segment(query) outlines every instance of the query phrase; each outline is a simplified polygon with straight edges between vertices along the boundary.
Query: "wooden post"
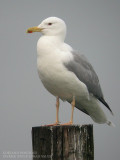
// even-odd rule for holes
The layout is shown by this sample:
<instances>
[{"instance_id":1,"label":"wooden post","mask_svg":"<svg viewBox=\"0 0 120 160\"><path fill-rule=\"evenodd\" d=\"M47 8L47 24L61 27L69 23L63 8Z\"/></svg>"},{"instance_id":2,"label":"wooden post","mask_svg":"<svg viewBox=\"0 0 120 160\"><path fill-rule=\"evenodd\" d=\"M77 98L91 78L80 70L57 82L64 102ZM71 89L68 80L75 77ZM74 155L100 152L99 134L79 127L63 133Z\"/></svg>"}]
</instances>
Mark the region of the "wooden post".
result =
<instances>
[{"instance_id":1,"label":"wooden post","mask_svg":"<svg viewBox=\"0 0 120 160\"><path fill-rule=\"evenodd\" d=\"M72 125L70 126L54 126L50 127L46 126L34 127L32 129L32 135L33 155L33 160L94 160L94 150L93 131L93 126L91 125L84 125L80 126L76 125Z\"/></svg>"}]
</instances>

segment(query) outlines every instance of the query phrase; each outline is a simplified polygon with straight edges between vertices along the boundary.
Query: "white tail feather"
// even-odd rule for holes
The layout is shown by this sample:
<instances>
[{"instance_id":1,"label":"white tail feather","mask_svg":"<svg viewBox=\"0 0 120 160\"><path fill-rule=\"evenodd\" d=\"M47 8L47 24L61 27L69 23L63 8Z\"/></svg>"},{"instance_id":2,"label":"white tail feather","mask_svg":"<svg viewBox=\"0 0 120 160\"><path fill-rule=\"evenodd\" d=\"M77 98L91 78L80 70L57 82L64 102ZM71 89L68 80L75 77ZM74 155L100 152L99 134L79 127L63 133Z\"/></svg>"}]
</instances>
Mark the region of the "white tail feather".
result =
<instances>
[{"instance_id":1,"label":"white tail feather","mask_svg":"<svg viewBox=\"0 0 120 160\"><path fill-rule=\"evenodd\" d=\"M107 123L107 125L114 127L115 127L115 124L110 121L105 122Z\"/></svg>"}]
</instances>

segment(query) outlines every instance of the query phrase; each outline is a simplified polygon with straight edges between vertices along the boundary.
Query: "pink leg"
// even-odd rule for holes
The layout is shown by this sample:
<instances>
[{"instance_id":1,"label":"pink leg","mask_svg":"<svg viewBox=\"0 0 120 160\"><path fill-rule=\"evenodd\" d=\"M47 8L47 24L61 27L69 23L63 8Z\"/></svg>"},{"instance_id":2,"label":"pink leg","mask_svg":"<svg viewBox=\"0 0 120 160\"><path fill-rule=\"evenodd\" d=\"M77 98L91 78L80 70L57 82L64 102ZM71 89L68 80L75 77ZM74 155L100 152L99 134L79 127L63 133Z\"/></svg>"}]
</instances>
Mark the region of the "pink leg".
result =
<instances>
[{"instance_id":1,"label":"pink leg","mask_svg":"<svg viewBox=\"0 0 120 160\"><path fill-rule=\"evenodd\" d=\"M44 126L53 126L60 125L59 122L59 97L56 97L56 122L52 124L46 125Z\"/></svg>"},{"instance_id":2,"label":"pink leg","mask_svg":"<svg viewBox=\"0 0 120 160\"><path fill-rule=\"evenodd\" d=\"M73 123L73 115L75 104L75 97L73 95L73 101L71 103L72 108L71 117L70 121L68 123L60 124L63 125L72 125Z\"/></svg>"}]
</instances>

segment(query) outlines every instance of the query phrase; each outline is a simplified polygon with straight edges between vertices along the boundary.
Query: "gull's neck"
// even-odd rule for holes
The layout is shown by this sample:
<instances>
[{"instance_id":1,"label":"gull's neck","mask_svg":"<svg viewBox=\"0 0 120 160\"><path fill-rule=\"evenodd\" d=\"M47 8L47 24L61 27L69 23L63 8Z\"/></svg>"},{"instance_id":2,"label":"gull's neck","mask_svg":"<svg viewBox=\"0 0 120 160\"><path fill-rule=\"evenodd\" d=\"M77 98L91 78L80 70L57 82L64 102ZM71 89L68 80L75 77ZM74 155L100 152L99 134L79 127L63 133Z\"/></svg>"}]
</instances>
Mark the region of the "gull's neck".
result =
<instances>
[{"instance_id":1,"label":"gull's neck","mask_svg":"<svg viewBox=\"0 0 120 160\"><path fill-rule=\"evenodd\" d=\"M53 36L44 35L41 37L44 37L52 41L57 41L63 43L64 43L64 39L66 39L62 36L57 35Z\"/></svg>"},{"instance_id":2,"label":"gull's neck","mask_svg":"<svg viewBox=\"0 0 120 160\"><path fill-rule=\"evenodd\" d=\"M59 36L55 35L57 36L50 36L44 35L40 37L40 41L45 41L43 42L47 44L45 45L50 45L48 44L52 45L55 45L57 47L62 44L64 43L64 41L63 37Z\"/></svg>"},{"instance_id":3,"label":"gull's neck","mask_svg":"<svg viewBox=\"0 0 120 160\"><path fill-rule=\"evenodd\" d=\"M43 35L43 37L42 35L38 41L37 46L37 55L39 56L43 56L53 54L53 51L59 48L62 48L60 47L64 44L64 40L62 39L58 36L51 36Z\"/></svg>"}]
</instances>

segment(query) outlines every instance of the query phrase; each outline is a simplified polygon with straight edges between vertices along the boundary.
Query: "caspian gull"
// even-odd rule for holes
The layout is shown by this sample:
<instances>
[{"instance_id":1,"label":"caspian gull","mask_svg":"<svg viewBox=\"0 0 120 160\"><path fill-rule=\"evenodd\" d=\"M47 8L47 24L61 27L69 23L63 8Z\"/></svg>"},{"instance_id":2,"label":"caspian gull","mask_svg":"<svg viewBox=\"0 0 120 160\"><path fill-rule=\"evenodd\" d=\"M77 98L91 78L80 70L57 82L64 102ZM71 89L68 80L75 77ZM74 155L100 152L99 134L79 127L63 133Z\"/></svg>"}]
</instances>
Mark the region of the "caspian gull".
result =
<instances>
[{"instance_id":1,"label":"caspian gull","mask_svg":"<svg viewBox=\"0 0 120 160\"><path fill-rule=\"evenodd\" d=\"M39 32L43 33L38 41L37 46L37 67L39 76L43 84L48 91L56 97L56 122L52 125L59 125L59 120L58 116L59 108L59 98L64 101L68 101L72 106L72 110L70 122L64 125L69 125L73 124L73 116L74 106L80 110L88 115L96 122L101 124L105 123L112 126L112 122L109 121L101 108L100 103L103 103L110 111L113 114L110 108L104 99L102 91L100 85L98 77L95 72L93 68L86 58L82 55L72 49L73 48L64 42L66 35L66 25L64 21L59 18L55 17L49 17L41 22L41 24L36 27L29 28L26 33Z\"/></svg>"}]
</instances>

